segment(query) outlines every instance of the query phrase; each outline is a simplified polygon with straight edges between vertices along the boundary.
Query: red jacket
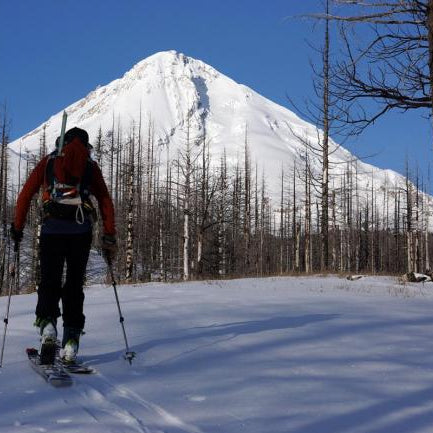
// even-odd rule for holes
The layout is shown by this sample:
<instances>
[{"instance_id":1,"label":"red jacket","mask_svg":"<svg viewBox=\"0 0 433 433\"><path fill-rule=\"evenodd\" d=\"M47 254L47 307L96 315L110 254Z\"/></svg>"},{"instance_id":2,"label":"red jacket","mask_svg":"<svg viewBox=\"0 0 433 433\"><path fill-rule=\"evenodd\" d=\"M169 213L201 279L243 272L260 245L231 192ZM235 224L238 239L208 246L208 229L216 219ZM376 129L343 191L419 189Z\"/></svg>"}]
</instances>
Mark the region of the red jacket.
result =
<instances>
[{"instance_id":1,"label":"red jacket","mask_svg":"<svg viewBox=\"0 0 433 433\"><path fill-rule=\"evenodd\" d=\"M45 156L38 164L32 172L23 187L18 197L15 211L14 224L17 230L23 229L32 198L39 190L43 186L43 200L49 198L48 185L46 177L46 167L49 156ZM74 182L74 179L80 178L84 170L89 154L87 149L78 138L74 138L64 149L63 156L54 160L54 175L58 181L63 183ZM91 182L89 186L89 192L97 199L102 217L104 233L110 235L115 235L114 207L106 185L99 167L95 161L93 161L92 168Z\"/></svg>"}]
</instances>

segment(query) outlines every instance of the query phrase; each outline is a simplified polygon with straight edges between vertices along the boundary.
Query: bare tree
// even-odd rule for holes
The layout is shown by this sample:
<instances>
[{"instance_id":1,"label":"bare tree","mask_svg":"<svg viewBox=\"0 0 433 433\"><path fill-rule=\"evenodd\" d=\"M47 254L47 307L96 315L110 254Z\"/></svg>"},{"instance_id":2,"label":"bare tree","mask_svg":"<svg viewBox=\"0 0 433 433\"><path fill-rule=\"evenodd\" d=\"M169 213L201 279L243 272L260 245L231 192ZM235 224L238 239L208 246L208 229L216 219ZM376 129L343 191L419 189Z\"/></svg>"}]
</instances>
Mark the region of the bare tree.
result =
<instances>
[{"instance_id":1,"label":"bare tree","mask_svg":"<svg viewBox=\"0 0 433 433\"><path fill-rule=\"evenodd\" d=\"M432 110L433 92L432 88L433 76L433 0L396 0L392 1L372 0L332 0L337 4L343 6L341 15L319 14L315 17L338 21L342 24L341 33L344 46L344 57L334 65L333 95L344 104L344 109L348 113L344 121L352 126L351 133L360 133L367 126L373 123L384 114L393 109L404 111L421 108ZM368 111L363 103L367 98L377 102L377 109ZM362 26L362 37L357 37L356 29Z\"/></svg>"},{"instance_id":2,"label":"bare tree","mask_svg":"<svg viewBox=\"0 0 433 433\"><path fill-rule=\"evenodd\" d=\"M248 127L246 124L245 129L244 152L244 199L243 203L244 207L243 218L243 225L244 247L244 266L245 272L248 272L250 264L250 252L251 230L251 166L249 146L248 139Z\"/></svg>"},{"instance_id":3,"label":"bare tree","mask_svg":"<svg viewBox=\"0 0 433 433\"><path fill-rule=\"evenodd\" d=\"M2 107L0 122L0 170L0 217L3 229L3 233L5 234L7 230L7 221L8 187L8 157L7 146L9 142L9 123L6 103Z\"/></svg>"},{"instance_id":4,"label":"bare tree","mask_svg":"<svg viewBox=\"0 0 433 433\"><path fill-rule=\"evenodd\" d=\"M202 149L197 147L195 143L198 142L191 135L191 121L192 111L187 113L185 123L186 123L185 138L182 149L180 149L178 158L175 162L180 172L179 186L183 213L183 238L182 236L183 280L190 280L191 262L192 250L191 223L194 219L190 217L194 214L193 201L193 185L194 175L197 170L197 160L201 153Z\"/></svg>"},{"instance_id":5,"label":"bare tree","mask_svg":"<svg viewBox=\"0 0 433 433\"><path fill-rule=\"evenodd\" d=\"M219 193L219 197L217 207L217 220L218 224L217 233L217 262L218 260L217 268L219 276L225 276L227 273L227 242L226 225L228 210L228 202L226 198L228 186L227 171L227 160L225 150L221 161L219 181L220 186Z\"/></svg>"},{"instance_id":6,"label":"bare tree","mask_svg":"<svg viewBox=\"0 0 433 433\"><path fill-rule=\"evenodd\" d=\"M127 232L126 247L126 281L128 282L132 281L134 265L134 214L135 202L134 204L135 193L134 189L135 185L134 179L135 173L135 129L134 126L129 141L128 149L129 153L129 161L127 165L127 195L126 199L127 209L127 224L126 228Z\"/></svg>"},{"instance_id":7,"label":"bare tree","mask_svg":"<svg viewBox=\"0 0 433 433\"><path fill-rule=\"evenodd\" d=\"M322 169L321 192L321 267L326 270L329 266L329 132L330 128L329 109L329 52L330 46L329 25L329 21L326 19L325 38L325 43L323 53L323 130L322 153ZM329 15L329 0L326 0L326 14Z\"/></svg>"}]
</instances>

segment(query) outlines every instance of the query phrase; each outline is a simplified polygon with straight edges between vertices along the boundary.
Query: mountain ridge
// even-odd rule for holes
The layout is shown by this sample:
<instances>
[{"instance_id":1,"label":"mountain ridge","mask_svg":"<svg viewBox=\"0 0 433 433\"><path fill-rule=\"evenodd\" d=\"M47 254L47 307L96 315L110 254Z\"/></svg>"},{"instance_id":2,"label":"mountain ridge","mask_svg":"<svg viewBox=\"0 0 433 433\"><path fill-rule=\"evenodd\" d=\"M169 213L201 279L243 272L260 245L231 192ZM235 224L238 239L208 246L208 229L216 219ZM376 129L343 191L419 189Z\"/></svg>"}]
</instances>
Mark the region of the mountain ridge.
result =
<instances>
[{"instance_id":1,"label":"mountain ridge","mask_svg":"<svg viewBox=\"0 0 433 433\"><path fill-rule=\"evenodd\" d=\"M66 107L68 114L68 127L78 126L87 130L93 142L100 128L105 133L115 127L121 128L122 134L127 135L133 124L137 125L140 121L153 122L155 138L162 155L166 146L170 144L170 152L181 146L185 136L185 117L190 112L190 126L195 137L206 135L210 143L210 152L213 162L218 164L223 152L227 155L229 163L236 163L243 155L246 139L253 160L265 175L271 196L277 198L280 190L281 170L290 171L305 151L304 140L317 144L322 132L286 108L266 98L245 85L237 83L208 64L172 50L157 53L137 63L121 77L88 93L85 97ZM52 148L60 130L62 111L52 116L44 123L10 144L10 148L17 154L21 151L38 152L42 132L45 131L48 148ZM369 179L361 179L360 186L365 188L373 177L378 187L386 182L393 184L401 181L402 176L391 170L384 170L359 161L359 171L369 173ZM345 149L331 141L331 162L336 166L335 172L342 173L342 165L356 158ZM320 166L317 161L313 163L313 172L320 173Z\"/></svg>"}]
</instances>

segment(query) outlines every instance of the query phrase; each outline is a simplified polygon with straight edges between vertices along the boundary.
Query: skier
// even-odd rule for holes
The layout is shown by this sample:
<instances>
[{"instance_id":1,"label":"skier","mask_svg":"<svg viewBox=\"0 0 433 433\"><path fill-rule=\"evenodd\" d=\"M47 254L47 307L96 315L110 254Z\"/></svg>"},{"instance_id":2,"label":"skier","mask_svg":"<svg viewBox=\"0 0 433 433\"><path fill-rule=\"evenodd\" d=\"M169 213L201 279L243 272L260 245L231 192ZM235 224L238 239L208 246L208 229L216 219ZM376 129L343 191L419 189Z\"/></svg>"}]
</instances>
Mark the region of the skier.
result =
<instances>
[{"instance_id":1,"label":"skier","mask_svg":"<svg viewBox=\"0 0 433 433\"><path fill-rule=\"evenodd\" d=\"M84 279L92 240L92 225L94 221L95 211L89 197L91 193L97 199L103 223L102 249L105 260L113 260L116 252L116 242L113 204L109 194L99 166L90 157L89 135L85 130L75 127L65 133L63 147L58 155L59 137L56 142L56 150L41 160L28 178L18 197L15 212L14 221L11 226L11 238L18 243L22 240L26 217L33 196L42 186L43 220L40 236L40 283L38 287L38 295L35 324L41 336L41 363L53 363L57 336L57 319L61 316L59 304L62 300L63 337L62 342L62 356L64 361L70 363L75 362L79 346L80 337L83 332L85 321L83 310L84 295L83 290ZM63 269L66 261L66 277L62 286Z\"/></svg>"}]
</instances>

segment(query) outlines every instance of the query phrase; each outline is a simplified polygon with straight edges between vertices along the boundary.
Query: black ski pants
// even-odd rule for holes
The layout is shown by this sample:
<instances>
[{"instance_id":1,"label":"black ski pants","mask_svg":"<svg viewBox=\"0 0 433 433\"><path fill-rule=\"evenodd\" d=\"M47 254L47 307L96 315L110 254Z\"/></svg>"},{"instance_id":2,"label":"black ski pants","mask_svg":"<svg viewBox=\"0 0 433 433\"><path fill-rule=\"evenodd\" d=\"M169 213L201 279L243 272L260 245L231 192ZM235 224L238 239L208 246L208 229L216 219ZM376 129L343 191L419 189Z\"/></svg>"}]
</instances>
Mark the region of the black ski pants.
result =
<instances>
[{"instance_id":1,"label":"black ski pants","mask_svg":"<svg viewBox=\"0 0 433 433\"><path fill-rule=\"evenodd\" d=\"M38 300L36 310L37 317L57 319L61 315L59 305L60 299L62 303L63 326L79 329L84 329L85 318L83 311L84 296L83 287L92 238L92 232L76 234L42 234L40 238L40 261L41 279L38 291ZM66 277L63 285L62 282L63 270L66 262Z\"/></svg>"}]
</instances>

